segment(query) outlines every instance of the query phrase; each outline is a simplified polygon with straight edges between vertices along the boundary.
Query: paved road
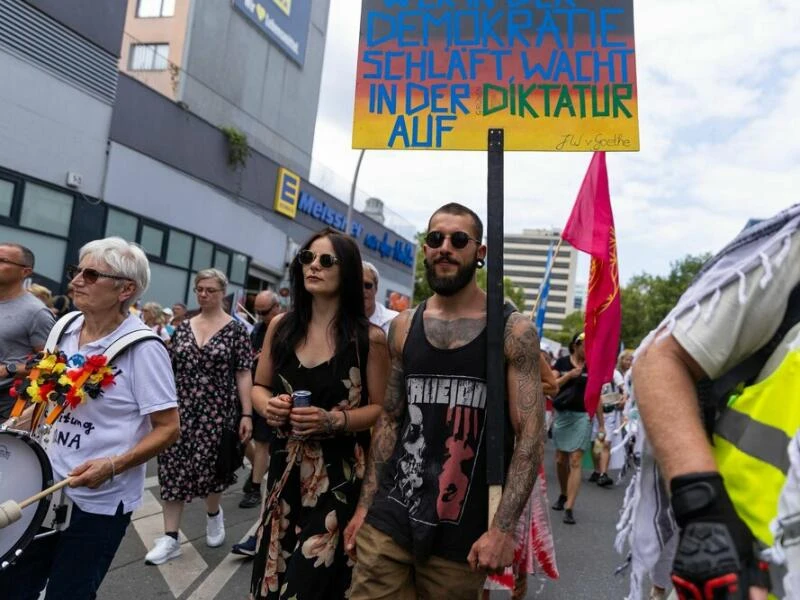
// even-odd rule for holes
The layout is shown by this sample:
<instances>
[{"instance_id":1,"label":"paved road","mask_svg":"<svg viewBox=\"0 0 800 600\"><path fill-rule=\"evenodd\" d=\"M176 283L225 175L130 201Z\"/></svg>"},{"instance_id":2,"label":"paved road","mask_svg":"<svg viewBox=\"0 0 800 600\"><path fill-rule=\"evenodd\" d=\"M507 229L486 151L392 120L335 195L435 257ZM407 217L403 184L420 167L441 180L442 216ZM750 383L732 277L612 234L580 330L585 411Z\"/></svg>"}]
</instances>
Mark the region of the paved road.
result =
<instances>
[{"instance_id":1,"label":"paved road","mask_svg":"<svg viewBox=\"0 0 800 600\"><path fill-rule=\"evenodd\" d=\"M202 502L193 502L186 509L182 525L183 557L158 567L144 565L143 558L153 539L162 533L163 527L154 467L150 464L145 506L137 513L99 594L100 599L131 600L182 600L243 599L247 597L251 564L229 553L230 544L246 536L257 517L258 509L239 509L237 505L241 497L240 485L233 486L223 497L222 503L226 521L228 540L222 548L211 549L205 546L205 515ZM528 597L545 600L602 599L622 599L625 594L625 580L613 576L613 570L621 561L611 546L624 488L601 489L584 483L575 511L578 525L570 526L561 523L561 513L551 512L561 580L554 582L547 581L542 589L538 582L531 580ZM552 502L558 494L552 463L552 448L547 451L548 492ZM495 593L492 600L502 598L502 594Z\"/></svg>"}]
</instances>

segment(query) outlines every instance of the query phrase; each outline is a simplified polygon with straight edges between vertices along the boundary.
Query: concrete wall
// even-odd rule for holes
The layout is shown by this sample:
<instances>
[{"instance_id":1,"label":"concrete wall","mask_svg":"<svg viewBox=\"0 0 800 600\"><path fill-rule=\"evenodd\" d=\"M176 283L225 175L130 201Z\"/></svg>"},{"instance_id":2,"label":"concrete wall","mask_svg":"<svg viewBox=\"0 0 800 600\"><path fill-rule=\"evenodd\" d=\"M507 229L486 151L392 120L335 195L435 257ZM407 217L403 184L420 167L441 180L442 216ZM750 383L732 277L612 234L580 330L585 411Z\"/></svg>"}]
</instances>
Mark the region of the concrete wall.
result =
<instances>
[{"instance_id":1,"label":"concrete wall","mask_svg":"<svg viewBox=\"0 0 800 600\"><path fill-rule=\"evenodd\" d=\"M218 126L235 126L247 133L251 146L308 179L322 70L329 0L313 0L304 67L300 67L234 9L230 2L214 0L194 0L184 64L188 76L181 79L179 98L186 103L191 111Z\"/></svg>"},{"instance_id":2,"label":"concrete wall","mask_svg":"<svg viewBox=\"0 0 800 600\"><path fill-rule=\"evenodd\" d=\"M120 41L124 25L127 0L26 0L26 2L65 25L82 36L115 56L120 56Z\"/></svg>"},{"instance_id":3,"label":"concrete wall","mask_svg":"<svg viewBox=\"0 0 800 600\"><path fill-rule=\"evenodd\" d=\"M111 143L104 198L109 205L117 206L204 237L250 256L259 263L276 273L282 273L286 243L286 235L259 215L235 202L227 194L147 156L116 143Z\"/></svg>"},{"instance_id":4,"label":"concrete wall","mask_svg":"<svg viewBox=\"0 0 800 600\"><path fill-rule=\"evenodd\" d=\"M5 81L15 84L0 86L0 165L60 186L65 184L67 170L76 172L83 176L83 184L79 191L85 195L101 197L107 140L113 108L47 72L30 62L0 49L0 71Z\"/></svg>"}]
</instances>

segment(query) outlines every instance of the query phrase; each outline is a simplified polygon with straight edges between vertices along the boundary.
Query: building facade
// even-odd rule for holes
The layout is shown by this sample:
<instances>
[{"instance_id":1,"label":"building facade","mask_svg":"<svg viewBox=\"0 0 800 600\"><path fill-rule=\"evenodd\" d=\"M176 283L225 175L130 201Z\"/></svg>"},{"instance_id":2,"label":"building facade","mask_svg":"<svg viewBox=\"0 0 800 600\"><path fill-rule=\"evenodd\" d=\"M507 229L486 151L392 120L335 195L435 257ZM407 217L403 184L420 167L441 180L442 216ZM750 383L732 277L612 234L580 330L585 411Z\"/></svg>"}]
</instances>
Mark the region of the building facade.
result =
<instances>
[{"instance_id":1,"label":"building facade","mask_svg":"<svg viewBox=\"0 0 800 600\"><path fill-rule=\"evenodd\" d=\"M525 294L525 311L531 311L535 303L545 272L548 252L551 246L555 249L560 238L560 231L553 229L527 229L518 234L507 234L504 238L504 276L509 277L515 286L524 288ZM563 242L555 259L551 272L550 286L545 317L545 329L561 330L563 319L575 310L574 303L576 285L575 280L577 268L577 251L566 242Z\"/></svg>"},{"instance_id":2,"label":"building facade","mask_svg":"<svg viewBox=\"0 0 800 600\"><path fill-rule=\"evenodd\" d=\"M320 88L329 5L329 0L294 0L288 3L269 0L127 0L125 28L119 64L120 70L155 89L217 127L233 127L245 133L253 148L308 179Z\"/></svg>"},{"instance_id":3,"label":"building facade","mask_svg":"<svg viewBox=\"0 0 800 600\"><path fill-rule=\"evenodd\" d=\"M37 257L34 279L57 293L66 292L65 267L77 263L80 246L91 240L115 234L142 246L151 262L152 283L142 300L168 305L181 300L194 307L193 274L211 265L224 271L231 282L230 291L246 295L267 288L279 290L285 285L287 268L299 244L327 224L345 229L336 216L346 212L348 205L318 189L288 166L253 148L243 167L229 165L229 142L219 128L141 82L118 72L128 0L114 0L97 4L91 0L0 0L0 19L14 26L0 29L0 65L9 83L0 94L0 127L6 143L0 144L0 240L20 243L31 248ZM355 213L353 230L365 259L375 263L387 284L403 294L412 294L414 245L369 217ZM294 177L296 193L287 196L284 173ZM296 213L286 215L287 197Z\"/></svg>"}]
</instances>

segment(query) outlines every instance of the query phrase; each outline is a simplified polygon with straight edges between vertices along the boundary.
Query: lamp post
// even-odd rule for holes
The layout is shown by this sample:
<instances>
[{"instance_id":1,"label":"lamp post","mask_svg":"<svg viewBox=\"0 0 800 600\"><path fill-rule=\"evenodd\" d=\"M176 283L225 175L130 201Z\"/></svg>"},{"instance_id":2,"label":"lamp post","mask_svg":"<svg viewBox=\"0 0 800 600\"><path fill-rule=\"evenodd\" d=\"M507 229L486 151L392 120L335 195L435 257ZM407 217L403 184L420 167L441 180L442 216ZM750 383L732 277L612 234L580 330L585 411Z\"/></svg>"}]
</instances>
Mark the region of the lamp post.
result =
<instances>
[{"instance_id":1,"label":"lamp post","mask_svg":"<svg viewBox=\"0 0 800 600\"><path fill-rule=\"evenodd\" d=\"M366 149L361 149L357 163L353 179L351 188L349 204L347 213L346 234L351 236L352 219L352 215L354 204L356 188L360 169L364 155Z\"/></svg>"}]
</instances>

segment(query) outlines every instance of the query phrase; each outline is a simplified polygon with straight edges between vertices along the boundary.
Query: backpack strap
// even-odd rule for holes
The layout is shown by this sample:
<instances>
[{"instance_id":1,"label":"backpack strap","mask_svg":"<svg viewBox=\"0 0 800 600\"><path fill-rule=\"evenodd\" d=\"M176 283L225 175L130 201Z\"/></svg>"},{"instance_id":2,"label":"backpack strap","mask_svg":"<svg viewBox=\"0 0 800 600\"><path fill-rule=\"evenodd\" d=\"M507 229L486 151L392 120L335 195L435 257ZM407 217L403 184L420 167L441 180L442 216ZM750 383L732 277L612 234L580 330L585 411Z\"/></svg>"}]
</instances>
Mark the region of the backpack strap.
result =
<instances>
[{"instance_id":1,"label":"backpack strap","mask_svg":"<svg viewBox=\"0 0 800 600\"><path fill-rule=\"evenodd\" d=\"M787 306L783 319L774 334L766 344L722 375L716 379L712 380L705 378L698 383L697 388L701 406L706 421L707 431L711 431L717 415L726 408L729 398L739 387L752 385L772 354L776 351L789 331L800 322L800 281L789 294Z\"/></svg>"},{"instance_id":2,"label":"backpack strap","mask_svg":"<svg viewBox=\"0 0 800 600\"><path fill-rule=\"evenodd\" d=\"M53 326L49 334L44 347L45 351L52 353L56 348L68 326L83 314L79 311L72 311L62 316Z\"/></svg>"},{"instance_id":3,"label":"backpack strap","mask_svg":"<svg viewBox=\"0 0 800 600\"><path fill-rule=\"evenodd\" d=\"M163 340L154 332L148 328L142 328L124 334L118 338L107 347L104 352L108 364L112 363L117 357L128 349L146 340L156 340L164 345Z\"/></svg>"}]
</instances>

